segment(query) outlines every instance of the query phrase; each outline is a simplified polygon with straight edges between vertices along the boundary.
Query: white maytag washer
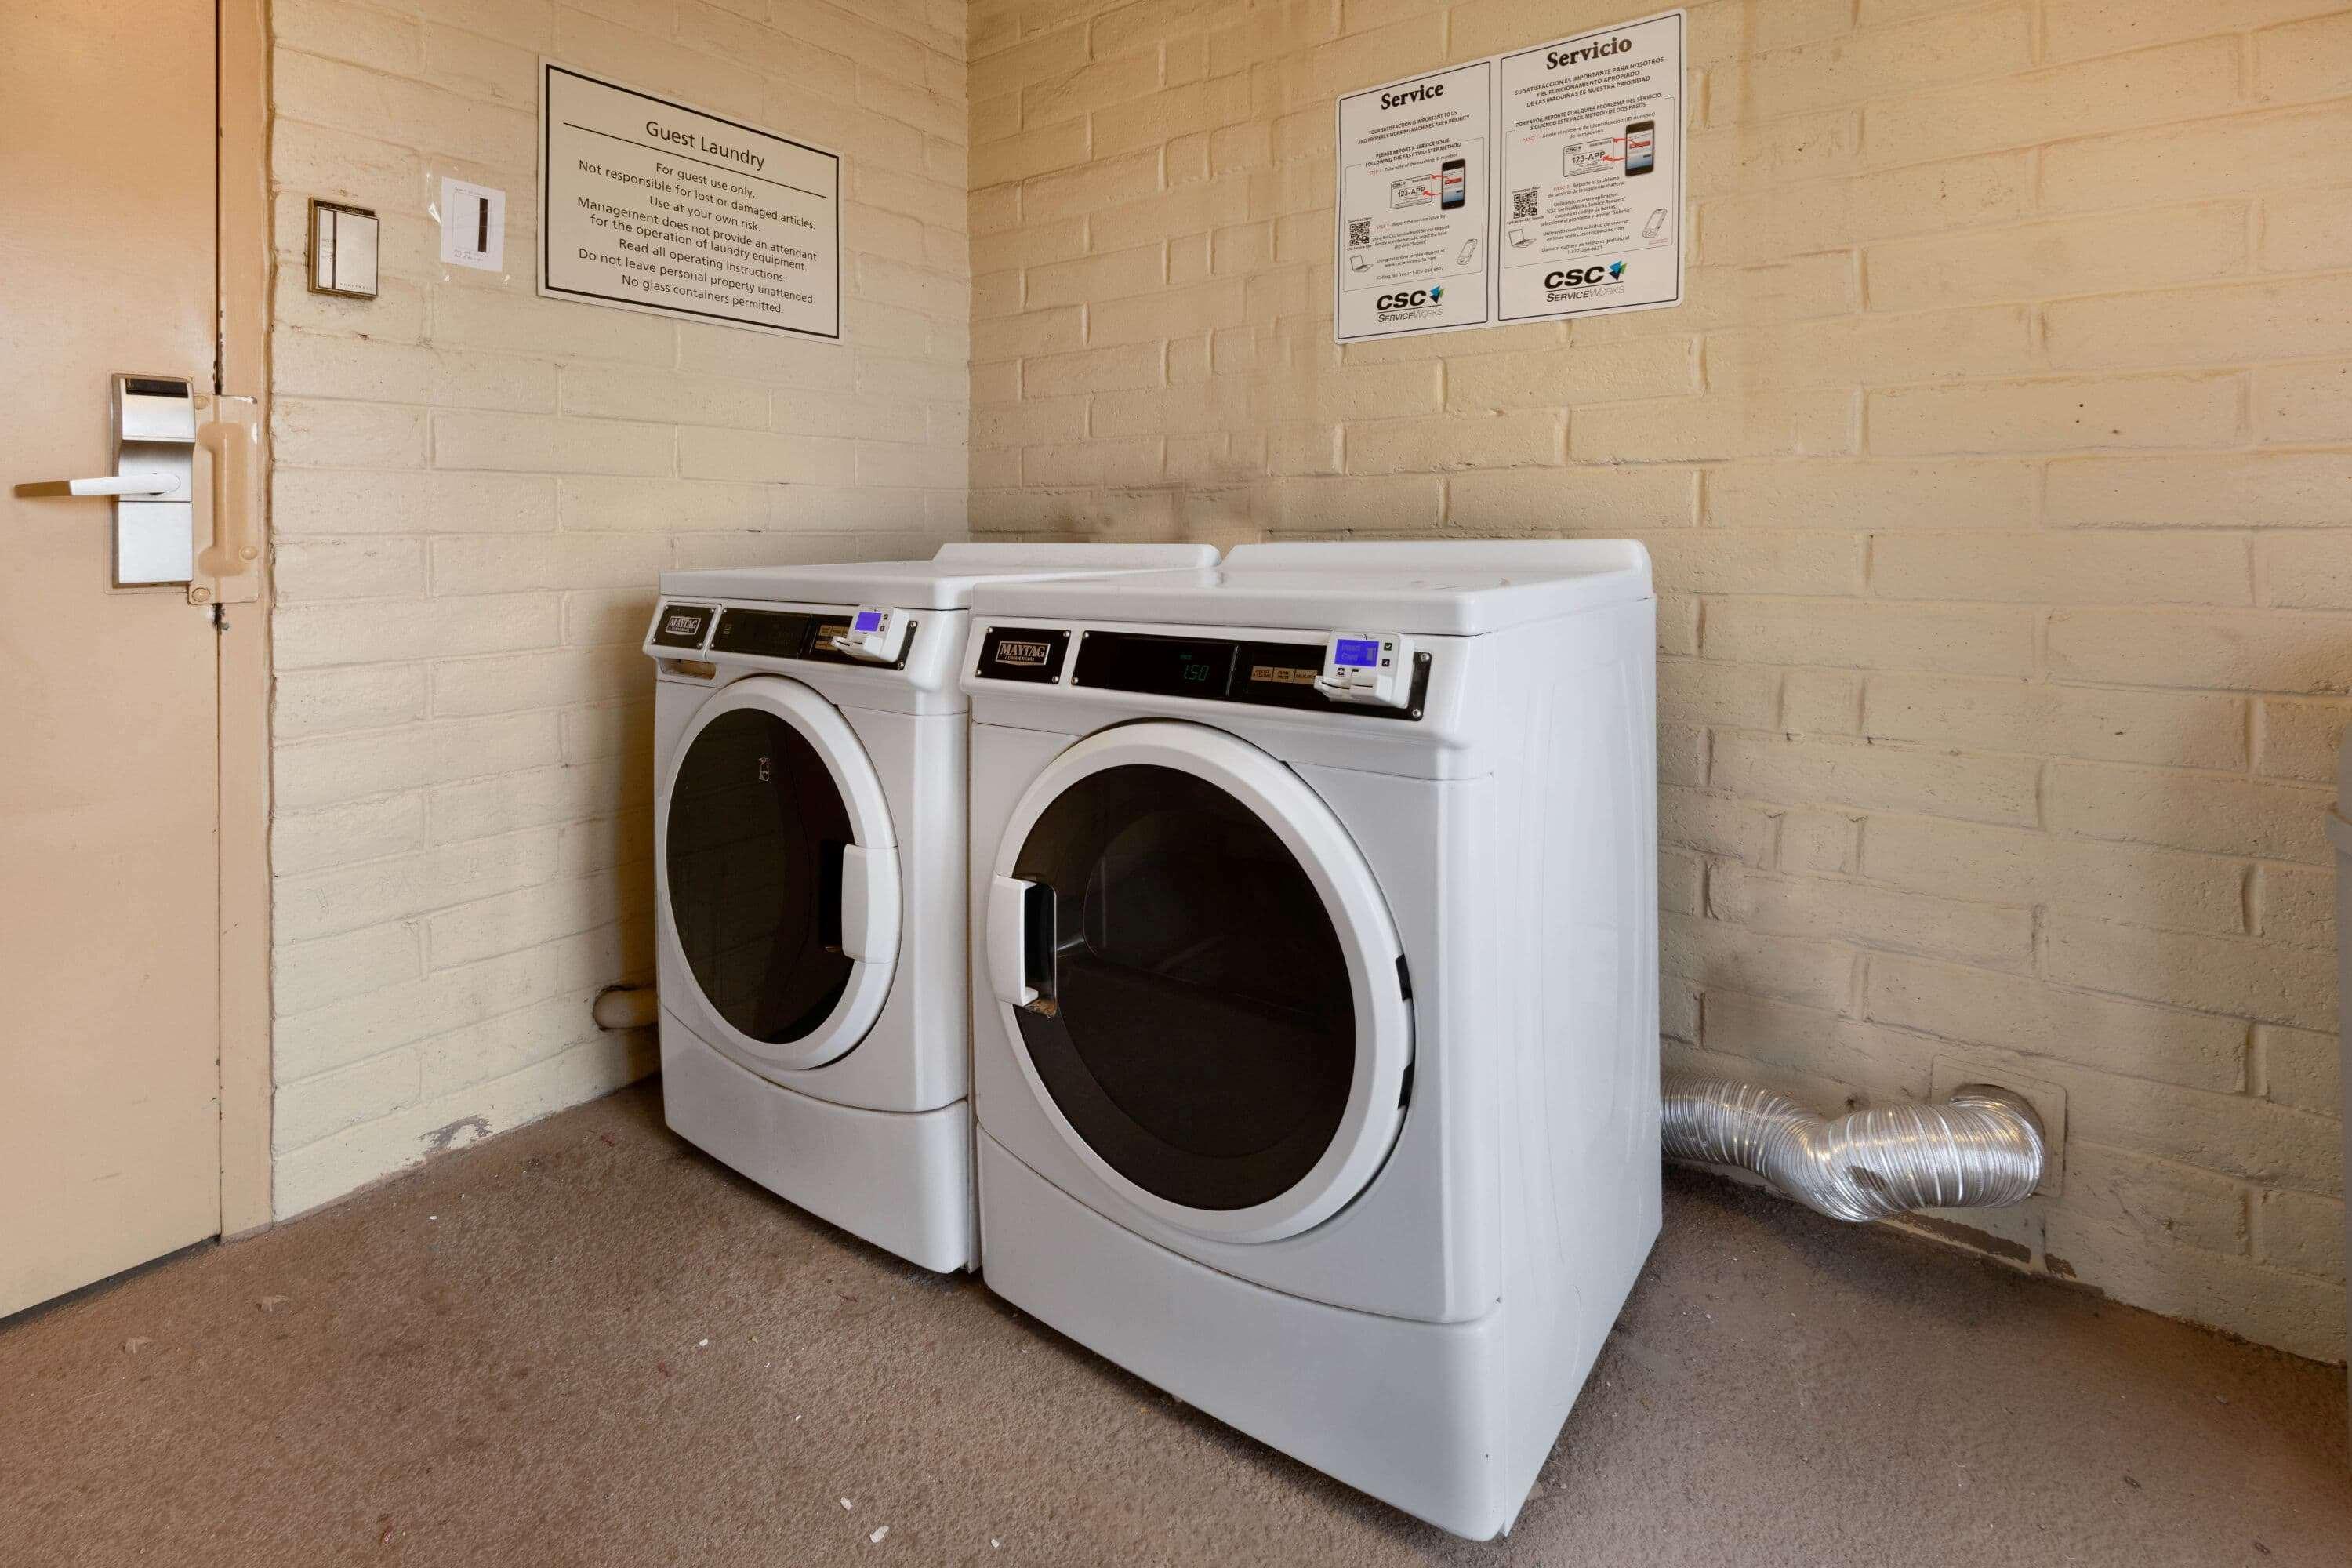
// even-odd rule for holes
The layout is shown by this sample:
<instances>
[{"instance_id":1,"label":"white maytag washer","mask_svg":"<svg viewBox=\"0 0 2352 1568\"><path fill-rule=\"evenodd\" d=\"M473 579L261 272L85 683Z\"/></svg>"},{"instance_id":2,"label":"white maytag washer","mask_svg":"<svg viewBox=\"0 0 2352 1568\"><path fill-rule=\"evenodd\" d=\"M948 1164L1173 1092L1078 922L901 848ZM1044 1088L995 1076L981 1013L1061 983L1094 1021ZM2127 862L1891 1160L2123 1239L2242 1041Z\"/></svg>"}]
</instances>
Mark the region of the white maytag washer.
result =
<instances>
[{"instance_id":1,"label":"white maytag washer","mask_svg":"<svg viewBox=\"0 0 2352 1568\"><path fill-rule=\"evenodd\" d=\"M1654 606L1646 552L1626 542L1245 545L1217 567L1074 583L986 584L975 590L964 686L971 694L973 1061L982 1266L988 1285L1043 1321L1244 1431L1422 1518L1475 1539L1507 1528L1549 1451L1659 1227Z\"/></svg>"},{"instance_id":2,"label":"white maytag washer","mask_svg":"<svg viewBox=\"0 0 2352 1568\"><path fill-rule=\"evenodd\" d=\"M656 661L656 839L657 954L666 1120L676 1131L774 1193L909 1260L940 1270L974 1266L964 896L967 705L955 679L975 584L999 577L1066 577L1213 563L1209 546L945 545L932 560L667 573L644 650Z\"/></svg>"}]
</instances>

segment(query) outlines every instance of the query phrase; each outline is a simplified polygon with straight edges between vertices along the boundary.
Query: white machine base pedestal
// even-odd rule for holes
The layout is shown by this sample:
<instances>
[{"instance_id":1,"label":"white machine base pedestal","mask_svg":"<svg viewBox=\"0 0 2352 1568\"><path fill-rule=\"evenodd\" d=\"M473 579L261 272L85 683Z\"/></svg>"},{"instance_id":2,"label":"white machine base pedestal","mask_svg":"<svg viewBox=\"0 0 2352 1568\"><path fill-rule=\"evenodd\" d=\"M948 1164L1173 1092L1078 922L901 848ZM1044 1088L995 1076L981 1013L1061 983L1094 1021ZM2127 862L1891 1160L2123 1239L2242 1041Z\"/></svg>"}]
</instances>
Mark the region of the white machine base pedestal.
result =
<instances>
[{"instance_id":1,"label":"white machine base pedestal","mask_svg":"<svg viewBox=\"0 0 2352 1568\"><path fill-rule=\"evenodd\" d=\"M1508 1528L1535 1478L1503 1474L1505 1414L1496 1397L1506 1344L1500 1309L1473 1321L1433 1324L1340 1309L1270 1290L1204 1267L1136 1235L1063 1194L983 1132L979 1134L981 1212L990 1289L1052 1327L1213 1416L1363 1491L1452 1532L1483 1541Z\"/></svg>"},{"instance_id":2,"label":"white machine base pedestal","mask_svg":"<svg viewBox=\"0 0 2352 1568\"><path fill-rule=\"evenodd\" d=\"M679 1018L664 1009L661 1033L665 1121L672 1130L731 1168L803 1209L922 1267L944 1272L974 1268L979 1259L971 1204L971 1124L968 1100L929 1112L889 1113L838 1105L795 1092L753 1074L701 1042Z\"/></svg>"}]
</instances>

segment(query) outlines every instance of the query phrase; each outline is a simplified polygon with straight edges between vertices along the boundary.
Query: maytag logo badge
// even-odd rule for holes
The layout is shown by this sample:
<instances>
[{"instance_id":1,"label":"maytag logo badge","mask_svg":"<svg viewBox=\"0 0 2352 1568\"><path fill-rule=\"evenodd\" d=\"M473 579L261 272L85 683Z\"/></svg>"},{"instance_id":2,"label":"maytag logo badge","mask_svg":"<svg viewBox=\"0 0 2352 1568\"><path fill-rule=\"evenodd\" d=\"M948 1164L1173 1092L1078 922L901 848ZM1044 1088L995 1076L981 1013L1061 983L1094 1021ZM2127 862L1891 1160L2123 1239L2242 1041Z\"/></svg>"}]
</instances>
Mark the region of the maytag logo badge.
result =
<instances>
[{"instance_id":1,"label":"maytag logo badge","mask_svg":"<svg viewBox=\"0 0 2352 1568\"><path fill-rule=\"evenodd\" d=\"M1033 627L992 627L987 630L974 674L982 679L1042 684L1058 682L1070 636L1066 631Z\"/></svg>"}]
</instances>

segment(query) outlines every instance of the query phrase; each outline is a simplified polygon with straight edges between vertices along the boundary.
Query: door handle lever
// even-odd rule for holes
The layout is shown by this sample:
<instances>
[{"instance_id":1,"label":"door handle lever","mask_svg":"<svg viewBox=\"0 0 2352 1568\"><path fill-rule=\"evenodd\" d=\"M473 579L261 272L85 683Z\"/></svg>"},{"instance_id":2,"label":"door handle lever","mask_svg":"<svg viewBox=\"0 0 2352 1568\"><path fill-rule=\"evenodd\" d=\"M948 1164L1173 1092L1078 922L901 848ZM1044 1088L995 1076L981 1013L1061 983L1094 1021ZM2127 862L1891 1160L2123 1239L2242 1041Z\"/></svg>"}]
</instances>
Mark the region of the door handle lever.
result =
<instances>
[{"instance_id":1,"label":"door handle lever","mask_svg":"<svg viewBox=\"0 0 2352 1568\"><path fill-rule=\"evenodd\" d=\"M74 496L106 497L128 497L158 499L171 496L182 489L184 482L178 476L167 473L128 474L67 480L66 492Z\"/></svg>"}]
</instances>

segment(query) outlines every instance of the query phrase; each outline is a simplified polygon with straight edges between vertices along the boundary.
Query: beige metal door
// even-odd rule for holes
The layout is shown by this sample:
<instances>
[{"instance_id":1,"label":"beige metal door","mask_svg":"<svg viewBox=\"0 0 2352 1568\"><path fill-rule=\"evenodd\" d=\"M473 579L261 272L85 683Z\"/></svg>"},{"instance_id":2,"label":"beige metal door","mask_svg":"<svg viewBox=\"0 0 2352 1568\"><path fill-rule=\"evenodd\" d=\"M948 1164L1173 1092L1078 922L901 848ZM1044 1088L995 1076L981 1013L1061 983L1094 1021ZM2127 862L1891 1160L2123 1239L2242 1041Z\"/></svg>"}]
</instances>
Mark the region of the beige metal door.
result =
<instances>
[{"instance_id":1,"label":"beige metal door","mask_svg":"<svg viewBox=\"0 0 2352 1568\"><path fill-rule=\"evenodd\" d=\"M112 587L114 501L19 492L25 482L114 474L109 383L116 374L179 377L211 391L216 342L215 64L214 0L81 0L61 5L0 4L0 1315L218 1233L220 1226L216 635L212 606L191 604L188 586Z\"/></svg>"}]
</instances>

